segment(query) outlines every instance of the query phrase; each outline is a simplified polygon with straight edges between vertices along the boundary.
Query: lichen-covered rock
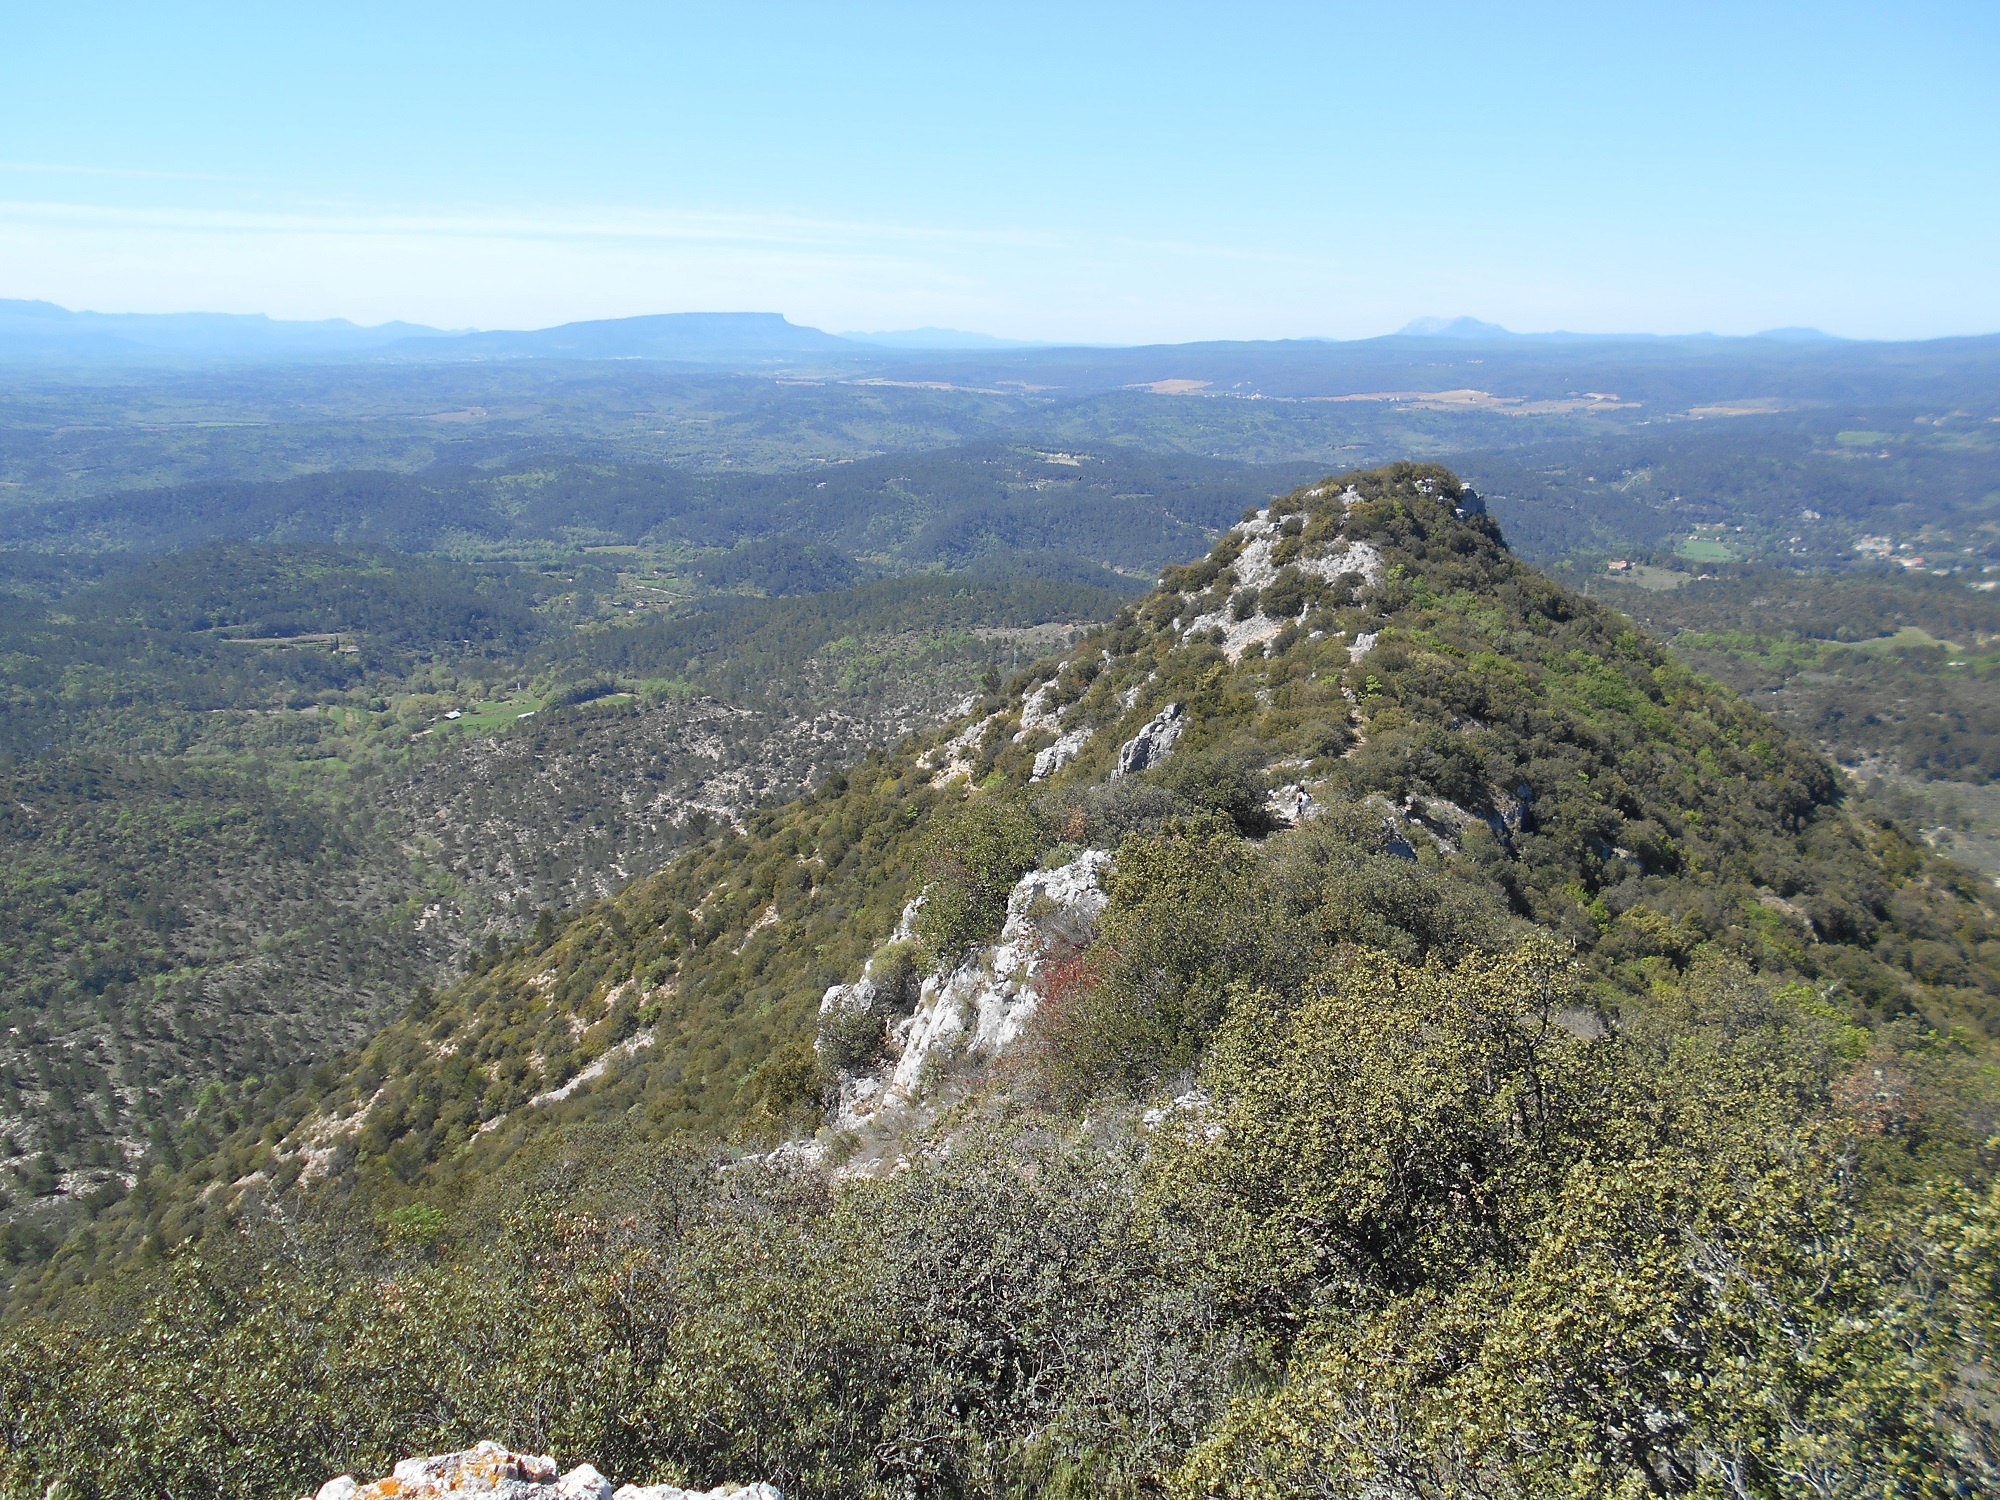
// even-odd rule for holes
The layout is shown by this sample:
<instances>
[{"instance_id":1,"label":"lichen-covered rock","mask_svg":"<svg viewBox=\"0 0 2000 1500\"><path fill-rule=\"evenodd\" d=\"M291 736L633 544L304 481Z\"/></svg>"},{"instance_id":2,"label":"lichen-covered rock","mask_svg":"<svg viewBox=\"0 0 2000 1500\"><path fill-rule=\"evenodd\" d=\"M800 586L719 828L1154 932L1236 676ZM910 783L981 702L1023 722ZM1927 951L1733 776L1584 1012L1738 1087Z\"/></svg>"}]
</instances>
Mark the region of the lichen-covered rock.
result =
<instances>
[{"instance_id":1,"label":"lichen-covered rock","mask_svg":"<svg viewBox=\"0 0 2000 1500\"><path fill-rule=\"evenodd\" d=\"M1056 773L1079 753L1091 737L1093 731L1086 726L1064 733L1051 745L1038 752L1034 760L1031 781L1040 781Z\"/></svg>"},{"instance_id":2,"label":"lichen-covered rock","mask_svg":"<svg viewBox=\"0 0 2000 1500\"><path fill-rule=\"evenodd\" d=\"M668 1485L638 1486L628 1484L618 1489L593 1466L585 1462L561 1475L553 1457L514 1453L497 1442L484 1441L469 1450L402 1460L387 1477L365 1484L348 1475L339 1476L322 1485L313 1500L783 1500L779 1490L767 1484L725 1485L706 1491L694 1491Z\"/></svg>"}]
</instances>

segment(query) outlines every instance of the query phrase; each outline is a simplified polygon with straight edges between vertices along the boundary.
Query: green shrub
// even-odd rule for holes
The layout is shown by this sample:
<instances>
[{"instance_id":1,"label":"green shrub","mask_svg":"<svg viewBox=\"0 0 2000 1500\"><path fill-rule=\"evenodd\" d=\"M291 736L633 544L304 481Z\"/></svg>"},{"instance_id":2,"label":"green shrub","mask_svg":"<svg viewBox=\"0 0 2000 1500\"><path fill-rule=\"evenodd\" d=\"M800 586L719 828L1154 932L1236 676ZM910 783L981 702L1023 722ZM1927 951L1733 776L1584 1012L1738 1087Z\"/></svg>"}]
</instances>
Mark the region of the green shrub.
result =
<instances>
[{"instance_id":1,"label":"green shrub","mask_svg":"<svg viewBox=\"0 0 2000 1500\"><path fill-rule=\"evenodd\" d=\"M829 1068L837 1072L855 1072L871 1064L880 1057L886 1038L885 1024L881 1016L870 1010L841 1008L821 1017L818 1027L816 1046L819 1056Z\"/></svg>"},{"instance_id":2,"label":"green shrub","mask_svg":"<svg viewBox=\"0 0 2000 1500\"><path fill-rule=\"evenodd\" d=\"M1273 825L1266 807L1265 753L1258 745L1240 744L1199 750L1180 748L1148 777L1188 807L1220 814L1231 821L1238 830L1250 834L1265 832Z\"/></svg>"},{"instance_id":3,"label":"green shrub","mask_svg":"<svg viewBox=\"0 0 2000 1500\"><path fill-rule=\"evenodd\" d=\"M1304 611L1310 596L1307 575L1294 565L1281 568L1275 579L1263 592L1261 601L1264 612L1275 619L1294 620Z\"/></svg>"},{"instance_id":4,"label":"green shrub","mask_svg":"<svg viewBox=\"0 0 2000 1500\"><path fill-rule=\"evenodd\" d=\"M923 900L914 925L931 965L946 966L956 963L966 950L997 935L1004 920L1007 897L1020 877L1034 867L1044 841L1034 819L1025 807L998 789L974 796L939 819L924 842L922 860L926 878Z\"/></svg>"},{"instance_id":5,"label":"green shrub","mask_svg":"<svg viewBox=\"0 0 2000 1500\"><path fill-rule=\"evenodd\" d=\"M1036 1072L1057 1096L1076 1106L1107 1087L1135 1093L1194 1062L1222 1013L1229 984L1258 968L1267 951L1265 915L1256 899L1254 854L1222 820L1209 817L1172 821L1156 835L1125 838L1107 884L1110 898L1097 943L1082 956L1051 967L1029 1045Z\"/></svg>"},{"instance_id":6,"label":"green shrub","mask_svg":"<svg viewBox=\"0 0 2000 1500\"><path fill-rule=\"evenodd\" d=\"M879 947L870 959L866 969L876 988L876 1010L905 1015L915 1006L922 977L923 954L918 944L893 941Z\"/></svg>"}]
</instances>

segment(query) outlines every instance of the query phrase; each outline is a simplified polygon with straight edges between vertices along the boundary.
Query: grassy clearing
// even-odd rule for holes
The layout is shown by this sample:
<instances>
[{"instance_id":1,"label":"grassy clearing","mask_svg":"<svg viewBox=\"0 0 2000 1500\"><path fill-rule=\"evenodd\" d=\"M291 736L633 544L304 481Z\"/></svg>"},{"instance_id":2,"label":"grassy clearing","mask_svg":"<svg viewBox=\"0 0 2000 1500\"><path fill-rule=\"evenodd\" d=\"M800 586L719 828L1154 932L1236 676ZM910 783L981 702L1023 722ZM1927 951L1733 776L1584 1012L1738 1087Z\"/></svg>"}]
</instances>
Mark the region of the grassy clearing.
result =
<instances>
[{"instance_id":1,"label":"grassy clearing","mask_svg":"<svg viewBox=\"0 0 2000 1500\"><path fill-rule=\"evenodd\" d=\"M1677 555L1694 562L1729 562L1738 560L1738 554L1727 544L1707 538L1691 537L1680 544L1676 549Z\"/></svg>"},{"instance_id":2,"label":"grassy clearing","mask_svg":"<svg viewBox=\"0 0 2000 1500\"><path fill-rule=\"evenodd\" d=\"M1693 581L1691 575L1683 571L1646 564L1637 564L1627 573L1607 575L1611 581L1630 585L1652 592L1662 592L1678 589Z\"/></svg>"},{"instance_id":3,"label":"grassy clearing","mask_svg":"<svg viewBox=\"0 0 2000 1500\"><path fill-rule=\"evenodd\" d=\"M1892 634L1861 641L1826 640L1818 644L1832 649L1869 652L1892 651L1919 649L1941 649L1955 651L1965 649L1950 641L1940 638L1915 625L1905 625Z\"/></svg>"},{"instance_id":4,"label":"grassy clearing","mask_svg":"<svg viewBox=\"0 0 2000 1500\"><path fill-rule=\"evenodd\" d=\"M462 716L455 720L439 720L434 727L439 733L493 733L508 727L541 708L543 700L525 697L511 697L503 700L490 700L463 711Z\"/></svg>"}]
</instances>

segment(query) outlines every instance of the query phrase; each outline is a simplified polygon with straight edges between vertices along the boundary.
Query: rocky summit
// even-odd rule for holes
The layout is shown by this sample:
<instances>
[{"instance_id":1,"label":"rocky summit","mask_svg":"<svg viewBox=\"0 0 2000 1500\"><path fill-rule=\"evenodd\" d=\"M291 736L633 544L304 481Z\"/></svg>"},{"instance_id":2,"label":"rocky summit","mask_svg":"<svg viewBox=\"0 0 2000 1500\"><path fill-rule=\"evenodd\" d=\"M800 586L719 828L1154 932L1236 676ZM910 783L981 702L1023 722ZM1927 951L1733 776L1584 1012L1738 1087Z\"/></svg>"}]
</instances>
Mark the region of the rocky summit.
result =
<instances>
[{"instance_id":1,"label":"rocky summit","mask_svg":"<svg viewBox=\"0 0 2000 1500\"><path fill-rule=\"evenodd\" d=\"M365 1485L349 1474L328 1480L310 1500L782 1500L781 1492L769 1484L722 1485L710 1490L693 1490L667 1484L615 1486L593 1466L585 1462L562 1474L552 1456L518 1454L489 1439L461 1452L406 1459L396 1464L390 1475Z\"/></svg>"}]
</instances>

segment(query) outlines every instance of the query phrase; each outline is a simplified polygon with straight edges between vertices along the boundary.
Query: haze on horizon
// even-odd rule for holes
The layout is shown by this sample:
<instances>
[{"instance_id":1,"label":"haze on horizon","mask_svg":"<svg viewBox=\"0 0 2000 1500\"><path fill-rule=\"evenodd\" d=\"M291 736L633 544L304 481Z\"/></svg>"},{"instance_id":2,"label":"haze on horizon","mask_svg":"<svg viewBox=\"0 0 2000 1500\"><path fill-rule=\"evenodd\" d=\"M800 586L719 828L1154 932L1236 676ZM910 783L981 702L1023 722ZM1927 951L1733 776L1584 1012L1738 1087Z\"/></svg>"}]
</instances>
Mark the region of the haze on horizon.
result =
<instances>
[{"instance_id":1,"label":"haze on horizon","mask_svg":"<svg viewBox=\"0 0 2000 1500\"><path fill-rule=\"evenodd\" d=\"M1999 329L2000 140L2000 16L1964 4L1690 7L1627 13L1457 5L1403 17L1354 6L1021 5L1002 14L908 6L514 6L273 13L228 7L17 12L0 66L0 295L108 312L216 311L508 329L665 311L770 309L827 331L945 327L1017 339L1111 343L1386 334L1419 317L1469 315L1520 331L1745 333L1803 325L1854 338L1922 338Z\"/></svg>"}]
</instances>

